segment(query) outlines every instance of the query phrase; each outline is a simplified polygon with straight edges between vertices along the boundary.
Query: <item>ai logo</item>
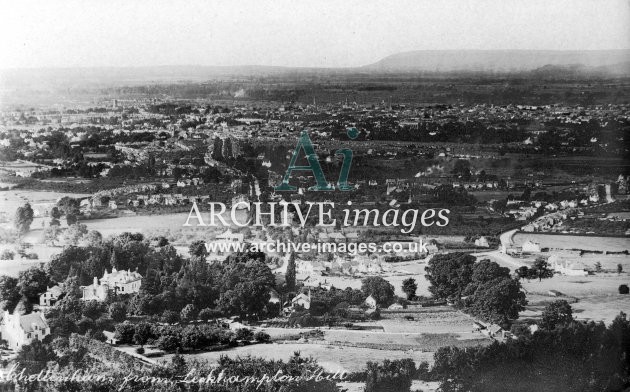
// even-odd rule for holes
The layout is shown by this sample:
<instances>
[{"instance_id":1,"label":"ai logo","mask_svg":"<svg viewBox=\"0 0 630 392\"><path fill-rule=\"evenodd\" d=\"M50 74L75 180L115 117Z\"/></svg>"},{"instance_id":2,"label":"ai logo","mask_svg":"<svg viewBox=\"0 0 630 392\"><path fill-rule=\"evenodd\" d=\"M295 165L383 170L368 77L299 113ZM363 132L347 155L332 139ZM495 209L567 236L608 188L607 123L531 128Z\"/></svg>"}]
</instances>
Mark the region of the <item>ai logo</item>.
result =
<instances>
[{"instance_id":1,"label":"ai logo","mask_svg":"<svg viewBox=\"0 0 630 392\"><path fill-rule=\"evenodd\" d=\"M314 150L310 137L306 131L302 131L295 150L292 156L288 167L281 184L274 189L277 191L295 191L297 187L289 185L290 176L293 171L311 171L316 181L316 185L309 188L309 190L320 191L331 191L335 189L335 186L329 183L326 179L320 165L318 157ZM335 154L343 157L343 161L337 184L337 189L344 191L350 191L355 188L347 182L353 156L352 149L343 148L336 151ZM308 165L304 166L297 166L296 164L301 148L306 155ZM356 139L360 133L355 127L347 128L347 134L350 139Z\"/></svg>"}]
</instances>

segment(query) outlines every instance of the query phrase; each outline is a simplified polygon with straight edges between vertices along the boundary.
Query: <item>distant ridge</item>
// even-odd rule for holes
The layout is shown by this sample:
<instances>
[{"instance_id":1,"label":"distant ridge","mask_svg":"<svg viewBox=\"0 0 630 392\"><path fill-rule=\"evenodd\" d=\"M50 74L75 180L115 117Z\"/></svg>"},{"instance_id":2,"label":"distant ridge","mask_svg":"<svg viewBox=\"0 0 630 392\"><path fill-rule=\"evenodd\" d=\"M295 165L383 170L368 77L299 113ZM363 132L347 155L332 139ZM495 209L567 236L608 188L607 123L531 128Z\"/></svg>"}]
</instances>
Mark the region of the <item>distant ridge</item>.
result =
<instances>
[{"instance_id":1,"label":"distant ridge","mask_svg":"<svg viewBox=\"0 0 630 392\"><path fill-rule=\"evenodd\" d=\"M290 76L298 79L306 75L316 75L320 76L359 73L363 74L396 73L440 73L459 72L504 73L519 72L535 77L630 76L630 50L564 51L519 50L428 50L399 53L389 56L375 63L359 67L337 68L269 66L253 65L231 66L182 65L162 66L114 67L27 68L23 69L0 69L0 91L7 91L31 88L43 90L64 87L128 85L151 83L194 82L202 82L217 79L223 79L274 76Z\"/></svg>"},{"instance_id":2,"label":"distant ridge","mask_svg":"<svg viewBox=\"0 0 630 392\"><path fill-rule=\"evenodd\" d=\"M607 67L617 72L630 73L630 50L559 51L543 50L422 50L394 54L372 64L362 67L364 71L381 72L443 72L466 71L495 72L516 72L531 71L548 66L582 66L587 68Z\"/></svg>"}]
</instances>

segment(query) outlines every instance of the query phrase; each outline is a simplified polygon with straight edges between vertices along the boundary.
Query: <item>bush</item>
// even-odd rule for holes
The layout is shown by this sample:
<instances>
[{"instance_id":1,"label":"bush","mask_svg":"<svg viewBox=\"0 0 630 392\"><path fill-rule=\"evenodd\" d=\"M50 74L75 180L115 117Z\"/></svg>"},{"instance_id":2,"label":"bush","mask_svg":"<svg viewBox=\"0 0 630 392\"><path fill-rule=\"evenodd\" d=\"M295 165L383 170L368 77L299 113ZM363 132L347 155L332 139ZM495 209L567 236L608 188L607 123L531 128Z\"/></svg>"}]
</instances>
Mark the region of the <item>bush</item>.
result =
<instances>
[{"instance_id":1,"label":"bush","mask_svg":"<svg viewBox=\"0 0 630 392\"><path fill-rule=\"evenodd\" d=\"M370 362L367 363L365 392L399 392L410 391L412 380L416 374L416 367L412 359L393 360L386 360L381 364Z\"/></svg>"},{"instance_id":2,"label":"bush","mask_svg":"<svg viewBox=\"0 0 630 392\"><path fill-rule=\"evenodd\" d=\"M181 345L181 340L178 336L172 335L162 335L157 341L156 343L159 349L167 352L171 352L175 351L180 348L181 348L182 344Z\"/></svg>"},{"instance_id":3,"label":"bush","mask_svg":"<svg viewBox=\"0 0 630 392\"><path fill-rule=\"evenodd\" d=\"M205 321L216 318L221 316L221 315L220 311L208 308L204 308L199 312L198 317L200 319Z\"/></svg>"},{"instance_id":4,"label":"bush","mask_svg":"<svg viewBox=\"0 0 630 392\"><path fill-rule=\"evenodd\" d=\"M32 252L25 255L25 258L31 260L38 260L38 256L37 253Z\"/></svg>"},{"instance_id":5,"label":"bush","mask_svg":"<svg viewBox=\"0 0 630 392\"><path fill-rule=\"evenodd\" d=\"M125 320L127 315L127 311L124 303L120 302L113 302L109 307L109 315L114 321L119 322L123 321Z\"/></svg>"},{"instance_id":6,"label":"bush","mask_svg":"<svg viewBox=\"0 0 630 392\"><path fill-rule=\"evenodd\" d=\"M240 328L236 330L236 340L245 341L250 341L254 338L254 334L253 333L250 329L246 328Z\"/></svg>"},{"instance_id":7,"label":"bush","mask_svg":"<svg viewBox=\"0 0 630 392\"><path fill-rule=\"evenodd\" d=\"M180 314L176 312L168 310L167 310L165 311L164 311L161 318L162 322L168 323L171 324L179 322L180 316Z\"/></svg>"},{"instance_id":8,"label":"bush","mask_svg":"<svg viewBox=\"0 0 630 392\"><path fill-rule=\"evenodd\" d=\"M254 334L254 338L257 342L264 343L268 343L270 340L271 339L269 334L263 331L258 331Z\"/></svg>"},{"instance_id":9,"label":"bush","mask_svg":"<svg viewBox=\"0 0 630 392\"><path fill-rule=\"evenodd\" d=\"M194 304L188 304L181 310L180 314L180 318L185 321L191 321L196 319L198 314L198 313L197 309Z\"/></svg>"},{"instance_id":10,"label":"bush","mask_svg":"<svg viewBox=\"0 0 630 392\"><path fill-rule=\"evenodd\" d=\"M4 250L1 254L0 252L0 260L13 260L14 256L15 258L15 253L7 249L8 250Z\"/></svg>"},{"instance_id":11,"label":"bush","mask_svg":"<svg viewBox=\"0 0 630 392\"><path fill-rule=\"evenodd\" d=\"M139 347L135 349L135 352L138 354L142 355L146 352L145 351L144 347Z\"/></svg>"},{"instance_id":12,"label":"bush","mask_svg":"<svg viewBox=\"0 0 630 392\"><path fill-rule=\"evenodd\" d=\"M379 320L381 317L380 311L377 307L369 316L369 318L372 320Z\"/></svg>"},{"instance_id":13,"label":"bush","mask_svg":"<svg viewBox=\"0 0 630 392\"><path fill-rule=\"evenodd\" d=\"M219 334L219 342L222 344L231 344L231 343L236 341L235 337L233 332L229 330L222 330Z\"/></svg>"},{"instance_id":14,"label":"bush","mask_svg":"<svg viewBox=\"0 0 630 392\"><path fill-rule=\"evenodd\" d=\"M624 284L623 284L618 287L619 294L629 294L630 290L628 285Z\"/></svg>"}]
</instances>

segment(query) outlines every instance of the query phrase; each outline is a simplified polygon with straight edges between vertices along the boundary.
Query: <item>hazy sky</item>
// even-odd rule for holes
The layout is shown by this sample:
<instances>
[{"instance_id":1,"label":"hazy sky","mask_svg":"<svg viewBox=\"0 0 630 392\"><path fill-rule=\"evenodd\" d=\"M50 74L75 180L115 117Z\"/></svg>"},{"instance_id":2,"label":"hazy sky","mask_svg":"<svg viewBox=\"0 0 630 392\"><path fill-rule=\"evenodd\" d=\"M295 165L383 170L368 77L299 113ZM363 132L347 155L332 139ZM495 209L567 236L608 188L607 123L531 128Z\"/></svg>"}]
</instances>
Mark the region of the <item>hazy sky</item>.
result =
<instances>
[{"instance_id":1,"label":"hazy sky","mask_svg":"<svg viewBox=\"0 0 630 392\"><path fill-rule=\"evenodd\" d=\"M301 66L357 66L374 62L388 55L403 51L431 49L630 49L630 1L604 0L523 0L467 1L462 0L424 1L377 0L359 1L264 1L206 1L114 0L102 1L0 0L0 68L19 67L120 66L193 64L200 65L240 65L247 64Z\"/></svg>"}]
</instances>

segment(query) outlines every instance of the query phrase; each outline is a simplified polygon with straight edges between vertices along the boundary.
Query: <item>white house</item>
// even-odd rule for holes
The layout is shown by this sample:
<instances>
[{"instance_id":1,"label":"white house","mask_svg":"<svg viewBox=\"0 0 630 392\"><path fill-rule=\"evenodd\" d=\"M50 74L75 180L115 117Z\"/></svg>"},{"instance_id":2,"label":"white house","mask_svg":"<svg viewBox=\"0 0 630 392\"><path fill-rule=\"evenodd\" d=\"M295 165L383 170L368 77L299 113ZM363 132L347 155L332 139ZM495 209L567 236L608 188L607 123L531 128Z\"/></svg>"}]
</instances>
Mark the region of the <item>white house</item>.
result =
<instances>
[{"instance_id":1,"label":"white house","mask_svg":"<svg viewBox=\"0 0 630 392\"><path fill-rule=\"evenodd\" d=\"M272 289L271 288L269 293L270 295L269 303L280 303L281 301L279 293L276 290Z\"/></svg>"},{"instance_id":2,"label":"white house","mask_svg":"<svg viewBox=\"0 0 630 392\"><path fill-rule=\"evenodd\" d=\"M83 300L91 300L104 301L107 297L110 291L111 291L117 294L129 294L138 293L141 285L142 276L137 272L132 272L128 270L118 271L115 267L110 274L106 270L100 281L95 277L92 285L86 286L82 286Z\"/></svg>"},{"instance_id":3,"label":"white house","mask_svg":"<svg viewBox=\"0 0 630 392\"><path fill-rule=\"evenodd\" d=\"M540 244L529 240L524 243L522 247L522 251L528 253L540 253L541 249Z\"/></svg>"},{"instance_id":4,"label":"white house","mask_svg":"<svg viewBox=\"0 0 630 392\"><path fill-rule=\"evenodd\" d=\"M0 337L8 342L8 347L13 350L17 350L26 344L30 344L35 340L41 340L45 337L50 334L50 328L42 312L34 312L26 315L16 314L11 314L5 310L0 326Z\"/></svg>"},{"instance_id":5,"label":"white house","mask_svg":"<svg viewBox=\"0 0 630 392\"><path fill-rule=\"evenodd\" d=\"M479 238L475 240L475 246L480 247L488 248L489 246L489 242L488 244L487 238L482 236L482 237Z\"/></svg>"},{"instance_id":6,"label":"white house","mask_svg":"<svg viewBox=\"0 0 630 392\"><path fill-rule=\"evenodd\" d=\"M40 306L53 306L56 302L59 297L62 293L62 291L59 285L55 285L54 287L48 288L46 292L45 292L40 295L39 302Z\"/></svg>"},{"instance_id":7,"label":"white house","mask_svg":"<svg viewBox=\"0 0 630 392\"><path fill-rule=\"evenodd\" d=\"M373 309L377 308L378 305L377 302L374 297L370 295L370 296L367 297L364 302L369 308Z\"/></svg>"},{"instance_id":8,"label":"white house","mask_svg":"<svg viewBox=\"0 0 630 392\"><path fill-rule=\"evenodd\" d=\"M579 261L572 261L565 259L560 258L559 256L553 255L548 260L550 266L555 271L568 276L587 276L588 272L585 265Z\"/></svg>"},{"instance_id":9,"label":"white house","mask_svg":"<svg viewBox=\"0 0 630 392\"><path fill-rule=\"evenodd\" d=\"M93 284L88 286L81 286L82 292L82 300L87 301L93 300L100 301L105 301L109 293L109 288L107 285L103 285L99 284L97 277L93 277Z\"/></svg>"},{"instance_id":10,"label":"white house","mask_svg":"<svg viewBox=\"0 0 630 392\"><path fill-rule=\"evenodd\" d=\"M311 302L310 291L308 295L303 293L301 293L292 299L292 306L296 306L299 305L303 307L308 310L310 307Z\"/></svg>"}]
</instances>

